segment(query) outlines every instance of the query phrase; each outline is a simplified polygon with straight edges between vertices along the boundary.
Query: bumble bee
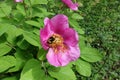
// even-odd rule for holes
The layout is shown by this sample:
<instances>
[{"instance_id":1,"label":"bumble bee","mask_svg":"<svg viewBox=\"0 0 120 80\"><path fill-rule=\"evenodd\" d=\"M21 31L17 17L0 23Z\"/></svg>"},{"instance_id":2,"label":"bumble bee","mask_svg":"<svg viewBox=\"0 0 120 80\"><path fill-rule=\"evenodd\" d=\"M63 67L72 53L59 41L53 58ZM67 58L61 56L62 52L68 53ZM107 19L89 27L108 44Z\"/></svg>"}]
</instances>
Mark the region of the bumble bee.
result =
<instances>
[{"instance_id":1,"label":"bumble bee","mask_svg":"<svg viewBox=\"0 0 120 80\"><path fill-rule=\"evenodd\" d=\"M47 42L48 44L52 44L55 40L55 37L53 36L49 38Z\"/></svg>"},{"instance_id":2,"label":"bumble bee","mask_svg":"<svg viewBox=\"0 0 120 80\"><path fill-rule=\"evenodd\" d=\"M56 34L52 36L47 40L47 42L49 45L49 46L53 48L54 46L54 48L58 46L63 46L63 38L59 35Z\"/></svg>"},{"instance_id":3,"label":"bumble bee","mask_svg":"<svg viewBox=\"0 0 120 80\"><path fill-rule=\"evenodd\" d=\"M54 52L57 52L58 50L57 46L58 48L58 46L61 47L61 51L65 52L64 51L68 48L63 44L63 38L59 35L56 34L56 35L51 36L47 41L48 45L52 48L53 48Z\"/></svg>"}]
</instances>

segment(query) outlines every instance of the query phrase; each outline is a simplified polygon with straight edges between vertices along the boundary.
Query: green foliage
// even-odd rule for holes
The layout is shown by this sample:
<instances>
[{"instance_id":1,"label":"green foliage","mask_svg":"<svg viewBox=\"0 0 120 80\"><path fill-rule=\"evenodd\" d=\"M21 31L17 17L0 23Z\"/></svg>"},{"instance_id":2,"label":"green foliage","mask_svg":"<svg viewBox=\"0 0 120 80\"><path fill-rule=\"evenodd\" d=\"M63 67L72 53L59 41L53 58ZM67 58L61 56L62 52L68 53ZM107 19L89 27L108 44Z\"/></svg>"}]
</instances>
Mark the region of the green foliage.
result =
<instances>
[{"instance_id":1,"label":"green foliage","mask_svg":"<svg viewBox=\"0 0 120 80\"><path fill-rule=\"evenodd\" d=\"M0 69L0 73L1 73L8 70L13 67L15 66L16 60L13 56L4 56L2 57L1 55L0 60L0 65L1 63Z\"/></svg>"},{"instance_id":2,"label":"green foliage","mask_svg":"<svg viewBox=\"0 0 120 80\"><path fill-rule=\"evenodd\" d=\"M2 56L8 53L12 48L11 47L6 44L8 43L1 43L0 46L0 56Z\"/></svg>"},{"instance_id":3,"label":"green foliage","mask_svg":"<svg viewBox=\"0 0 120 80\"><path fill-rule=\"evenodd\" d=\"M1 2L0 5L0 17L4 17L9 15L11 12L11 6L10 6L3 2Z\"/></svg>"},{"instance_id":4,"label":"green foliage","mask_svg":"<svg viewBox=\"0 0 120 80\"><path fill-rule=\"evenodd\" d=\"M84 49L81 49L81 58L89 62L96 62L101 60L102 58L102 56L99 52L99 51L93 48L89 47L85 47Z\"/></svg>"},{"instance_id":5,"label":"green foliage","mask_svg":"<svg viewBox=\"0 0 120 80\"><path fill-rule=\"evenodd\" d=\"M79 60L76 61L76 66L77 72L84 76L88 76L88 78L91 74L91 68L90 64L84 61L79 59Z\"/></svg>"},{"instance_id":6,"label":"green foliage","mask_svg":"<svg viewBox=\"0 0 120 80\"><path fill-rule=\"evenodd\" d=\"M83 2L83 7L80 8L81 11L83 15L84 19L79 21L79 25L83 28L85 29L85 34L87 37L87 38L86 42L91 44L92 46L100 50L101 51L105 51L103 52L104 56L103 60L100 62L94 63L92 69L93 67L92 75L88 78L92 80L115 80L120 79L119 74L119 72L120 68L117 66L120 66L119 62L120 54L119 56L120 50L120 44L119 46L120 40L120 19L119 21L120 15L120 1L118 0L81 0L82 4ZM80 79L89 79L87 78L83 77Z\"/></svg>"},{"instance_id":7,"label":"green foliage","mask_svg":"<svg viewBox=\"0 0 120 80\"><path fill-rule=\"evenodd\" d=\"M71 69L70 66L65 66L67 67L62 67L58 72L54 71L48 71L51 76L59 80L64 80L62 79L67 80L76 80L75 74L74 73Z\"/></svg>"},{"instance_id":8,"label":"green foliage","mask_svg":"<svg viewBox=\"0 0 120 80\"><path fill-rule=\"evenodd\" d=\"M8 42L14 45L15 43L15 42L17 35L16 36L17 31L16 33L17 28L13 25L6 31L7 37L6 37Z\"/></svg>"},{"instance_id":9,"label":"green foliage","mask_svg":"<svg viewBox=\"0 0 120 80\"><path fill-rule=\"evenodd\" d=\"M38 59L42 61L46 59L46 53L48 52L43 50L45 49L41 48L38 52L37 56L38 58Z\"/></svg>"},{"instance_id":10,"label":"green foliage","mask_svg":"<svg viewBox=\"0 0 120 80\"><path fill-rule=\"evenodd\" d=\"M35 46L41 47L40 44L39 36L34 34L31 32L24 31L23 33L24 39L30 43L31 44Z\"/></svg>"},{"instance_id":11,"label":"green foliage","mask_svg":"<svg viewBox=\"0 0 120 80\"><path fill-rule=\"evenodd\" d=\"M43 80L44 76L45 76L44 72L41 68L40 62L34 59L32 59L28 61L24 67L21 74L20 80Z\"/></svg>"},{"instance_id":12,"label":"green foliage","mask_svg":"<svg viewBox=\"0 0 120 80\"><path fill-rule=\"evenodd\" d=\"M37 0L33 1L34 0L30 0L30 1L32 5L39 4L47 4L47 0L40 0L42 1Z\"/></svg>"},{"instance_id":13,"label":"green foliage","mask_svg":"<svg viewBox=\"0 0 120 80\"><path fill-rule=\"evenodd\" d=\"M27 61L32 58L34 57L30 54L19 49L17 49L16 53L14 55L16 59L16 65L15 63L14 68L9 69L8 73L9 72L13 72L18 71L21 69L22 69L26 62Z\"/></svg>"},{"instance_id":14,"label":"green foliage","mask_svg":"<svg viewBox=\"0 0 120 80\"><path fill-rule=\"evenodd\" d=\"M17 78L18 77L15 76L11 77L4 78L1 80L17 80Z\"/></svg>"},{"instance_id":15,"label":"green foliage","mask_svg":"<svg viewBox=\"0 0 120 80\"><path fill-rule=\"evenodd\" d=\"M0 36L3 34L9 29L11 25L7 24L4 24L0 23ZM6 27L7 27L7 28L6 29Z\"/></svg>"},{"instance_id":16,"label":"green foliage","mask_svg":"<svg viewBox=\"0 0 120 80\"><path fill-rule=\"evenodd\" d=\"M61 1L62 0L24 0L23 2L19 3L15 3L14 1L10 0L2 0L4 1L0 1L0 80L57 80L79 80L78 75L81 77L86 76L86 77L90 77L92 75L91 70L92 72L92 66L93 62L96 62L102 60L102 52L92 47L89 42L88 37L85 37L85 29L80 26L80 21L84 19L81 13L80 9L77 11L72 11L64 5ZM42 47L40 41L40 34L39 32L42 27L44 27L44 18L47 17L52 17L57 14L65 14L67 17L68 15L70 27L74 28L77 32L78 32L80 41L79 42L79 46L81 50L81 57L76 61L72 62L66 66L64 67L54 67L49 64L46 60L46 56L47 52ZM88 43L85 42L88 41Z\"/></svg>"},{"instance_id":17,"label":"green foliage","mask_svg":"<svg viewBox=\"0 0 120 80\"><path fill-rule=\"evenodd\" d=\"M35 21L30 20L25 22L27 23L27 24L38 27L39 28L40 28L40 24L39 23Z\"/></svg>"},{"instance_id":18,"label":"green foliage","mask_svg":"<svg viewBox=\"0 0 120 80\"><path fill-rule=\"evenodd\" d=\"M70 18L69 21L71 26L75 28L75 31L76 29L79 34L84 34L84 31L83 30L79 28L79 24L72 18Z\"/></svg>"}]
</instances>

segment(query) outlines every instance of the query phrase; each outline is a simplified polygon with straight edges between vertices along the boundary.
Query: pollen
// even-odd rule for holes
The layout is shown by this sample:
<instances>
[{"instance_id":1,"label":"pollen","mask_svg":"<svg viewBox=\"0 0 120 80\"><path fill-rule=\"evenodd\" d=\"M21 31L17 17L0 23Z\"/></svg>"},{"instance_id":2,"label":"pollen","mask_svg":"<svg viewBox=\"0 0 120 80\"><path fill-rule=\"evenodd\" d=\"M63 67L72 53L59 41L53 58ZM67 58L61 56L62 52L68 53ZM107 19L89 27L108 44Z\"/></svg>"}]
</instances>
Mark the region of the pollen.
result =
<instances>
[{"instance_id":1,"label":"pollen","mask_svg":"<svg viewBox=\"0 0 120 80\"><path fill-rule=\"evenodd\" d=\"M53 49L56 54L59 50L60 51L64 52L66 50L66 46L65 46L63 37L61 35L57 34L54 34L50 37L49 38L47 41L47 42L49 46L49 47L53 48Z\"/></svg>"}]
</instances>

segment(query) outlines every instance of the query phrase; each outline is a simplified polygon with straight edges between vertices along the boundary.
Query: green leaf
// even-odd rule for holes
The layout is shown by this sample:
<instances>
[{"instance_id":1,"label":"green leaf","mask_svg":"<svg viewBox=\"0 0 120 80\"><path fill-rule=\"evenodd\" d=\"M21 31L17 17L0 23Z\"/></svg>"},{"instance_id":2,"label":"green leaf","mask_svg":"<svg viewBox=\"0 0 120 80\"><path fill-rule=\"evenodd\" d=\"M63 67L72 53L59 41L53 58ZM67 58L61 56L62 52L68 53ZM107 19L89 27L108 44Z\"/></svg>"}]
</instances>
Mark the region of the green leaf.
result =
<instances>
[{"instance_id":1,"label":"green leaf","mask_svg":"<svg viewBox=\"0 0 120 80\"><path fill-rule=\"evenodd\" d=\"M43 14L41 11L38 7L34 7L31 9L33 9L32 13L32 17L41 17L39 18L43 17ZM42 24L42 22L39 23ZM40 14L41 12L42 14Z\"/></svg>"},{"instance_id":2,"label":"green leaf","mask_svg":"<svg viewBox=\"0 0 120 80\"><path fill-rule=\"evenodd\" d=\"M99 51L97 49L89 47L83 47L85 48L81 49L81 58L89 62L96 62L101 60L102 58L101 52L100 54Z\"/></svg>"},{"instance_id":3,"label":"green leaf","mask_svg":"<svg viewBox=\"0 0 120 80\"><path fill-rule=\"evenodd\" d=\"M8 43L0 43L0 56L2 56L6 54L10 51L11 51L12 48L11 47L6 44Z\"/></svg>"},{"instance_id":4,"label":"green leaf","mask_svg":"<svg viewBox=\"0 0 120 80\"><path fill-rule=\"evenodd\" d=\"M0 68L0 73L5 71L15 66L16 62L16 59L12 56L1 56L0 59L0 65L1 63Z\"/></svg>"},{"instance_id":5,"label":"green leaf","mask_svg":"<svg viewBox=\"0 0 120 80\"><path fill-rule=\"evenodd\" d=\"M76 80L76 77L70 66L64 66L66 67L61 67L61 69L57 72L52 70L51 72L50 70L48 71L50 75L58 80Z\"/></svg>"},{"instance_id":6,"label":"green leaf","mask_svg":"<svg viewBox=\"0 0 120 80\"><path fill-rule=\"evenodd\" d=\"M18 28L17 28L15 32L16 36L17 37L21 35L22 35L23 31L22 29Z\"/></svg>"},{"instance_id":7,"label":"green leaf","mask_svg":"<svg viewBox=\"0 0 120 80\"><path fill-rule=\"evenodd\" d=\"M15 44L16 35L16 31L17 29L14 25L10 25L12 26L6 31L7 35L7 41L12 44Z\"/></svg>"},{"instance_id":8,"label":"green leaf","mask_svg":"<svg viewBox=\"0 0 120 80\"><path fill-rule=\"evenodd\" d=\"M41 48L38 53L37 56L39 60L45 60L46 59L46 55L47 51L46 51L42 48Z\"/></svg>"},{"instance_id":9,"label":"green leaf","mask_svg":"<svg viewBox=\"0 0 120 80\"><path fill-rule=\"evenodd\" d=\"M41 68L40 62L34 59L32 59L28 61L24 67L21 74L20 80L43 80L44 76L45 76L44 72Z\"/></svg>"},{"instance_id":10,"label":"green leaf","mask_svg":"<svg viewBox=\"0 0 120 80\"><path fill-rule=\"evenodd\" d=\"M30 0L32 5L39 4L47 4L49 2L46 0Z\"/></svg>"},{"instance_id":11,"label":"green leaf","mask_svg":"<svg viewBox=\"0 0 120 80\"><path fill-rule=\"evenodd\" d=\"M12 15L15 17L13 17L15 21L16 19L17 23L14 24L16 24L20 23L19 24L26 18L24 17L26 16L22 15L26 13L22 13L18 10L14 10L12 13ZM17 24L17 26L18 26L18 25Z\"/></svg>"},{"instance_id":12,"label":"green leaf","mask_svg":"<svg viewBox=\"0 0 120 80\"><path fill-rule=\"evenodd\" d=\"M26 50L29 46L30 44L25 40L23 39L17 42L18 47L24 50Z\"/></svg>"},{"instance_id":13,"label":"green leaf","mask_svg":"<svg viewBox=\"0 0 120 80\"><path fill-rule=\"evenodd\" d=\"M18 80L16 76L11 76L13 77L7 77L0 80Z\"/></svg>"},{"instance_id":14,"label":"green leaf","mask_svg":"<svg viewBox=\"0 0 120 80\"><path fill-rule=\"evenodd\" d=\"M26 21L24 22L30 25L34 26L38 28L40 28L40 23L36 21L30 20L28 21Z\"/></svg>"},{"instance_id":15,"label":"green leaf","mask_svg":"<svg viewBox=\"0 0 120 80\"><path fill-rule=\"evenodd\" d=\"M2 35L1 37L0 35L0 44L6 42L6 35Z\"/></svg>"},{"instance_id":16,"label":"green leaf","mask_svg":"<svg viewBox=\"0 0 120 80\"><path fill-rule=\"evenodd\" d=\"M40 28L44 26L44 18L40 19L42 18L38 18L37 21L39 21L40 25Z\"/></svg>"},{"instance_id":17,"label":"green leaf","mask_svg":"<svg viewBox=\"0 0 120 80\"><path fill-rule=\"evenodd\" d=\"M76 63L76 69L78 73L84 76L85 76L89 77L91 74L91 68L90 64L82 60L78 59L75 63Z\"/></svg>"},{"instance_id":18,"label":"green leaf","mask_svg":"<svg viewBox=\"0 0 120 80\"><path fill-rule=\"evenodd\" d=\"M40 30L38 29L34 29L33 32L34 33L37 35L40 35Z\"/></svg>"},{"instance_id":19,"label":"green leaf","mask_svg":"<svg viewBox=\"0 0 120 80\"><path fill-rule=\"evenodd\" d=\"M39 36L34 34L31 32L23 31L23 35L25 40L31 44L35 46L38 46L40 49L41 45L40 47L40 41Z\"/></svg>"},{"instance_id":20,"label":"green leaf","mask_svg":"<svg viewBox=\"0 0 120 80\"><path fill-rule=\"evenodd\" d=\"M80 14L76 13L73 13L72 16L73 19L83 19L83 18Z\"/></svg>"},{"instance_id":21,"label":"green leaf","mask_svg":"<svg viewBox=\"0 0 120 80\"><path fill-rule=\"evenodd\" d=\"M6 17L4 16L8 17L11 11L11 6L7 5L9 4L4 3L0 3L0 17Z\"/></svg>"},{"instance_id":22,"label":"green leaf","mask_svg":"<svg viewBox=\"0 0 120 80\"><path fill-rule=\"evenodd\" d=\"M83 36L79 35L79 41L80 39L79 44L80 50L84 49L86 46L85 42L86 38Z\"/></svg>"},{"instance_id":23,"label":"green leaf","mask_svg":"<svg viewBox=\"0 0 120 80\"><path fill-rule=\"evenodd\" d=\"M6 32L11 26L10 24L6 24L0 23L0 36Z\"/></svg>"},{"instance_id":24,"label":"green leaf","mask_svg":"<svg viewBox=\"0 0 120 80\"><path fill-rule=\"evenodd\" d=\"M17 6L16 7L19 12L24 16L26 15L24 7L22 4L17 4Z\"/></svg>"},{"instance_id":25,"label":"green leaf","mask_svg":"<svg viewBox=\"0 0 120 80\"><path fill-rule=\"evenodd\" d=\"M55 72L59 72L61 68L62 67L57 67L51 66L47 69L50 71Z\"/></svg>"},{"instance_id":26,"label":"green leaf","mask_svg":"<svg viewBox=\"0 0 120 80\"><path fill-rule=\"evenodd\" d=\"M80 34L84 34L84 31L81 29L80 28L79 24L77 23L78 22L70 18L69 21L70 25L74 28L75 28L76 31Z\"/></svg>"},{"instance_id":27,"label":"green leaf","mask_svg":"<svg viewBox=\"0 0 120 80\"><path fill-rule=\"evenodd\" d=\"M28 51L23 51L19 49L16 49L16 53L14 55L16 59L16 63L17 62L14 67L15 68L11 68L8 72L13 72L18 71L23 68L23 67L28 60L33 58L32 54L28 53L26 52Z\"/></svg>"},{"instance_id":28,"label":"green leaf","mask_svg":"<svg viewBox=\"0 0 120 80\"><path fill-rule=\"evenodd\" d=\"M42 16L40 17L44 17L43 18L50 15L54 15L56 13L49 12L45 9L47 8L40 8L38 9L42 11L42 15L41 13Z\"/></svg>"}]
</instances>

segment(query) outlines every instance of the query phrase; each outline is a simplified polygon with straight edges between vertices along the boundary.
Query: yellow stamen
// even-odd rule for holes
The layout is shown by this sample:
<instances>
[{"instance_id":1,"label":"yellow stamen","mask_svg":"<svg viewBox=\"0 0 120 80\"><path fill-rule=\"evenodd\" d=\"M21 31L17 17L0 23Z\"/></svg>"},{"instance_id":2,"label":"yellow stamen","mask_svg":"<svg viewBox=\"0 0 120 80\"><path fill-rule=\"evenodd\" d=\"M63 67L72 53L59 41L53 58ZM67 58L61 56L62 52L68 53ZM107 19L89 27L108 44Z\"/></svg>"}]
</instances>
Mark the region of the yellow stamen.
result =
<instances>
[{"instance_id":1,"label":"yellow stamen","mask_svg":"<svg viewBox=\"0 0 120 80\"><path fill-rule=\"evenodd\" d=\"M63 52L68 48L64 45L63 41L64 43L64 41L63 37L58 34L53 34L48 40L47 42L49 46L49 47L53 48L54 52L57 53L58 51L59 50Z\"/></svg>"}]
</instances>

